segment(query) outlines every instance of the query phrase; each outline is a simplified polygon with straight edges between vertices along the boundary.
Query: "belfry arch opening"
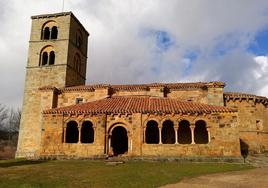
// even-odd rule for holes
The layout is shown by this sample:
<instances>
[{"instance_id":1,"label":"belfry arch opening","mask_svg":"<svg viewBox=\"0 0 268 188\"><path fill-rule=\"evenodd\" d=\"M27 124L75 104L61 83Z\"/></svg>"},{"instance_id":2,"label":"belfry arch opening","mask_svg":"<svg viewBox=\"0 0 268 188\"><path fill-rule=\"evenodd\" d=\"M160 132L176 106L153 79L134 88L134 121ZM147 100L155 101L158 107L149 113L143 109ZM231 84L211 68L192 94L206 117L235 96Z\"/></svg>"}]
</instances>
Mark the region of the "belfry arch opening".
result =
<instances>
[{"instance_id":1,"label":"belfry arch opening","mask_svg":"<svg viewBox=\"0 0 268 188\"><path fill-rule=\"evenodd\" d=\"M112 130L111 141L111 148L114 156L117 156L122 154L126 154L128 151L128 139L127 130L122 126L117 126Z\"/></svg>"}]
</instances>

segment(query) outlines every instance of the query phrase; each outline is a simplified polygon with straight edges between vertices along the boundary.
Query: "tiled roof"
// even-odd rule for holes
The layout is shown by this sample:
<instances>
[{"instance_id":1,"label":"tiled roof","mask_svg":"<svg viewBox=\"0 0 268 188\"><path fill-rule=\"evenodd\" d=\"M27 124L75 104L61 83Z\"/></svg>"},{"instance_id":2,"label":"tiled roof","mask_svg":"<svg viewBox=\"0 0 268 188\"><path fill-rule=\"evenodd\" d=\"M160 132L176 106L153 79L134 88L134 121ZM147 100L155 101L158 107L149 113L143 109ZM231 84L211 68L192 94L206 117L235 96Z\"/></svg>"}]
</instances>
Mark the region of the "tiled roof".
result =
<instances>
[{"instance_id":1,"label":"tiled roof","mask_svg":"<svg viewBox=\"0 0 268 188\"><path fill-rule=\"evenodd\" d=\"M181 113L186 114L190 113L193 114L200 113L198 114L205 113L209 113L236 112L236 110L231 108L220 106L216 106L197 103L189 102L184 102L174 99L164 98L133 96L119 96L115 97L107 98L91 102L65 107L57 108L43 111L44 114L89 114L94 113L92 114L101 113L165 113L170 114L172 113L177 114Z\"/></svg>"},{"instance_id":2,"label":"tiled roof","mask_svg":"<svg viewBox=\"0 0 268 188\"><path fill-rule=\"evenodd\" d=\"M222 88L226 85L222 82L196 82L192 83L160 83L140 84L128 84L118 85L102 84L90 85L86 85L70 87L63 88L62 91L68 92L69 91L94 91L95 89L102 88L110 88L116 90L121 90L125 91L128 90L132 91L137 90L149 90L149 88L154 87L161 87L169 89L180 89L195 88L199 88L218 87L222 87Z\"/></svg>"},{"instance_id":3,"label":"tiled roof","mask_svg":"<svg viewBox=\"0 0 268 188\"><path fill-rule=\"evenodd\" d=\"M262 96L258 96L256 95L243 93L235 92L225 92L224 94L224 98L228 100L235 99L252 99L257 101L262 102L266 104L268 103L268 98Z\"/></svg>"}]
</instances>

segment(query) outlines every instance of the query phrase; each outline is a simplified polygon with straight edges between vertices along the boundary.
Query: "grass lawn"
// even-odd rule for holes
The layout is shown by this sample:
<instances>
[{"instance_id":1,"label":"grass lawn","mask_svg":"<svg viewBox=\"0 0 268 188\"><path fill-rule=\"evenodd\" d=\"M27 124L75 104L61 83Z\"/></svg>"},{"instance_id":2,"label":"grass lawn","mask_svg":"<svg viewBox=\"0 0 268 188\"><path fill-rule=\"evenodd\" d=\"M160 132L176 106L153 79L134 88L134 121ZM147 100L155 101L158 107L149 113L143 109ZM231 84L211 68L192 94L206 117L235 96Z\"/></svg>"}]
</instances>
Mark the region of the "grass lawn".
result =
<instances>
[{"instance_id":1,"label":"grass lawn","mask_svg":"<svg viewBox=\"0 0 268 188\"><path fill-rule=\"evenodd\" d=\"M115 165L107 165L107 163L103 161L80 160L52 161L28 161L8 160L6 161L0 161L0 187L6 188L11 187L21 187L25 188L36 187L46 187L50 188L55 187L76 187L110 187L108 188L117 187L157 187L161 185L178 182L184 177L189 177L212 173L248 169L253 167L241 164L204 163L189 163L167 162L156 162L134 161L129 161L123 164Z\"/></svg>"}]
</instances>

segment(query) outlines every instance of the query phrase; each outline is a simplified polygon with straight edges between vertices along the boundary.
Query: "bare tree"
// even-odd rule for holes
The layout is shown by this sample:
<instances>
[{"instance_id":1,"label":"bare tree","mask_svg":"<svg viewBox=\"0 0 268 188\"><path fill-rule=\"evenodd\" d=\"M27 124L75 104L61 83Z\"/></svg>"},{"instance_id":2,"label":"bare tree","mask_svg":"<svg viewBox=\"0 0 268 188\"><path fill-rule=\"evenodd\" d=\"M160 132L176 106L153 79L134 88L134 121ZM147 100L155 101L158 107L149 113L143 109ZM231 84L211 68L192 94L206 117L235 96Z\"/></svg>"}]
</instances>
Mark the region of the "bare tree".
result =
<instances>
[{"instance_id":1,"label":"bare tree","mask_svg":"<svg viewBox=\"0 0 268 188\"><path fill-rule=\"evenodd\" d=\"M0 105L0 130L2 130L6 129L7 121L8 123L9 114L9 110L5 105L1 104Z\"/></svg>"},{"instance_id":2,"label":"bare tree","mask_svg":"<svg viewBox=\"0 0 268 188\"><path fill-rule=\"evenodd\" d=\"M21 117L21 110L19 109L13 110L15 109L11 109L10 112L9 120L9 124L8 128L9 132L13 132L15 133L16 131L16 134L19 130L20 121Z\"/></svg>"}]
</instances>

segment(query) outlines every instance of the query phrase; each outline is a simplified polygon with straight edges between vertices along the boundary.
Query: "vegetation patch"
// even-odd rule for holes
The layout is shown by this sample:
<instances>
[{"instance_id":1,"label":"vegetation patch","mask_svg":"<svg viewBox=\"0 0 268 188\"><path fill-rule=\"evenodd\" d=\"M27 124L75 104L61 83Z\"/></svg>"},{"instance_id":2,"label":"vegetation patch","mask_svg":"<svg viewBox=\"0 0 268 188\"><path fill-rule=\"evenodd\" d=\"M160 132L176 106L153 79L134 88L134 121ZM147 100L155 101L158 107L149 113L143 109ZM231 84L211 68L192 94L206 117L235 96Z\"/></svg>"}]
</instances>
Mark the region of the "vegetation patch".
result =
<instances>
[{"instance_id":1,"label":"vegetation patch","mask_svg":"<svg viewBox=\"0 0 268 188\"><path fill-rule=\"evenodd\" d=\"M104 161L76 160L56 161L35 161L13 160L8 160L6 161L0 161L0 187L47 187L51 188L56 187L114 187L156 187L167 184L178 182L185 177L191 177L211 173L250 169L253 167L243 164L219 163L191 163L169 162L158 162L136 161L129 161L115 165L110 165Z\"/></svg>"}]
</instances>

